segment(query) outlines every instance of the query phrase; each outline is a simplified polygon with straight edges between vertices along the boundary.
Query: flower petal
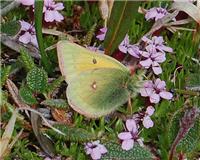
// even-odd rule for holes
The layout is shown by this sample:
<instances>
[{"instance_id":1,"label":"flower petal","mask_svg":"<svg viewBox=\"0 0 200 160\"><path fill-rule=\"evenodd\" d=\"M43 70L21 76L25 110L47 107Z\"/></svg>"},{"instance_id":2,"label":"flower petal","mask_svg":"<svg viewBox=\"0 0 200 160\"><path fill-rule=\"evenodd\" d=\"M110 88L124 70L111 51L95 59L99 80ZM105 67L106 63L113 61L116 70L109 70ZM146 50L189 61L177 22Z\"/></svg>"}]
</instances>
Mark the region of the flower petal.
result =
<instances>
[{"instance_id":1,"label":"flower petal","mask_svg":"<svg viewBox=\"0 0 200 160\"><path fill-rule=\"evenodd\" d=\"M87 155L91 154L92 153L92 149L90 148L85 148L85 151Z\"/></svg>"},{"instance_id":2,"label":"flower petal","mask_svg":"<svg viewBox=\"0 0 200 160\"><path fill-rule=\"evenodd\" d=\"M153 88L154 85L152 81L149 80L144 82L144 87L147 88Z\"/></svg>"},{"instance_id":3,"label":"flower petal","mask_svg":"<svg viewBox=\"0 0 200 160\"><path fill-rule=\"evenodd\" d=\"M48 10L46 10L44 18L46 22L53 22L54 20L54 11Z\"/></svg>"},{"instance_id":4,"label":"flower petal","mask_svg":"<svg viewBox=\"0 0 200 160\"><path fill-rule=\"evenodd\" d=\"M154 91L154 89L152 88L141 88L140 91L141 96L146 97L150 96Z\"/></svg>"},{"instance_id":5,"label":"flower petal","mask_svg":"<svg viewBox=\"0 0 200 160\"><path fill-rule=\"evenodd\" d=\"M94 160L97 160L101 158L101 154L98 147L97 147L93 149L91 154L91 158Z\"/></svg>"},{"instance_id":6,"label":"flower petal","mask_svg":"<svg viewBox=\"0 0 200 160\"><path fill-rule=\"evenodd\" d=\"M140 58L140 52L139 47L138 47L135 45L129 45L128 49L128 53L134 57L136 58Z\"/></svg>"},{"instance_id":7,"label":"flower petal","mask_svg":"<svg viewBox=\"0 0 200 160\"><path fill-rule=\"evenodd\" d=\"M54 11L54 20L58 22L60 22L65 18L62 16L63 15L58 12L58 11Z\"/></svg>"},{"instance_id":8,"label":"flower petal","mask_svg":"<svg viewBox=\"0 0 200 160\"><path fill-rule=\"evenodd\" d=\"M166 60L165 53L159 52L157 52L151 56L154 60L155 61L159 63L161 63L165 61Z\"/></svg>"},{"instance_id":9,"label":"flower petal","mask_svg":"<svg viewBox=\"0 0 200 160\"><path fill-rule=\"evenodd\" d=\"M160 101L160 97L159 94L154 94L156 93L150 95L150 101L151 103L155 103L155 104L159 102Z\"/></svg>"},{"instance_id":10,"label":"flower petal","mask_svg":"<svg viewBox=\"0 0 200 160\"><path fill-rule=\"evenodd\" d=\"M29 32L25 32L22 36L19 37L19 41L25 44L28 44L31 40L31 34Z\"/></svg>"},{"instance_id":11,"label":"flower petal","mask_svg":"<svg viewBox=\"0 0 200 160\"><path fill-rule=\"evenodd\" d=\"M63 3L56 3L55 6L55 8L53 9L58 10L63 10L64 8L64 7Z\"/></svg>"},{"instance_id":12,"label":"flower petal","mask_svg":"<svg viewBox=\"0 0 200 160\"><path fill-rule=\"evenodd\" d=\"M162 36L153 36L152 38L152 42L153 40L155 44L157 45L161 45L165 42L164 41Z\"/></svg>"},{"instance_id":13,"label":"flower petal","mask_svg":"<svg viewBox=\"0 0 200 160\"><path fill-rule=\"evenodd\" d=\"M34 4L34 0L17 0L17 2L19 2L24 5L29 6Z\"/></svg>"},{"instance_id":14,"label":"flower petal","mask_svg":"<svg viewBox=\"0 0 200 160\"><path fill-rule=\"evenodd\" d=\"M31 27L31 23L30 25L29 23L24 21L20 21L21 26L21 30L26 31Z\"/></svg>"},{"instance_id":15,"label":"flower petal","mask_svg":"<svg viewBox=\"0 0 200 160\"><path fill-rule=\"evenodd\" d=\"M118 133L118 138L122 140L127 140L132 138L132 136L130 132L123 132L119 134Z\"/></svg>"},{"instance_id":16,"label":"flower petal","mask_svg":"<svg viewBox=\"0 0 200 160\"><path fill-rule=\"evenodd\" d=\"M31 41L30 41L34 46L38 47L38 45L36 35L32 35L31 37Z\"/></svg>"},{"instance_id":17,"label":"flower petal","mask_svg":"<svg viewBox=\"0 0 200 160\"><path fill-rule=\"evenodd\" d=\"M101 144L99 144L98 147L101 154L103 154L107 153L107 150L105 146Z\"/></svg>"},{"instance_id":18,"label":"flower petal","mask_svg":"<svg viewBox=\"0 0 200 160\"><path fill-rule=\"evenodd\" d=\"M153 115L153 114L155 110L153 106L148 106L146 110L146 112L149 116Z\"/></svg>"},{"instance_id":19,"label":"flower petal","mask_svg":"<svg viewBox=\"0 0 200 160\"><path fill-rule=\"evenodd\" d=\"M156 89L160 90L160 91L165 89L166 85L165 81L161 81L158 77L155 81L155 85Z\"/></svg>"},{"instance_id":20,"label":"flower petal","mask_svg":"<svg viewBox=\"0 0 200 160\"><path fill-rule=\"evenodd\" d=\"M152 68L154 73L157 75L161 74L162 73L162 69L158 63L157 62L153 62Z\"/></svg>"},{"instance_id":21,"label":"flower petal","mask_svg":"<svg viewBox=\"0 0 200 160\"><path fill-rule=\"evenodd\" d=\"M133 149L134 141L133 139L129 139L131 140L126 140L122 142L122 149L126 150L130 150L132 147Z\"/></svg>"},{"instance_id":22,"label":"flower petal","mask_svg":"<svg viewBox=\"0 0 200 160\"><path fill-rule=\"evenodd\" d=\"M141 61L140 62L141 65L147 69L151 66L152 62L152 61L149 57L148 59Z\"/></svg>"},{"instance_id":23,"label":"flower petal","mask_svg":"<svg viewBox=\"0 0 200 160\"><path fill-rule=\"evenodd\" d=\"M138 131L137 125L134 119L129 119L127 120L126 121L126 127L129 132L134 132L134 133Z\"/></svg>"},{"instance_id":24,"label":"flower petal","mask_svg":"<svg viewBox=\"0 0 200 160\"><path fill-rule=\"evenodd\" d=\"M141 55L146 58L149 58L151 54L150 53L145 51L141 51Z\"/></svg>"},{"instance_id":25,"label":"flower petal","mask_svg":"<svg viewBox=\"0 0 200 160\"><path fill-rule=\"evenodd\" d=\"M144 127L148 129L149 128L153 127L154 123L153 122L149 116L145 116L143 119L143 123L142 121Z\"/></svg>"},{"instance_id":26,"label":"flower petal","mask_svg":"<svg viewBox=\"0 0 200 160\"><path fill-rule=\"evenodd\" d=\"M160 97L161 97L168 100L172 99L173 96L172 93L165 91L163 91L159 93Z\"/></svg>"},{"instance_id":27,"label":"flower petal","mask_svg":"<svg viewBox=\"0 0 200 160\"><path fill-rule=\"evenodd\" d=\"M153 41L151 40L145 36L143 36L142 39L142 41L149 43L151 43Z\"/></svg>"},{"instance_id":28,"label":"flower petal","mask_svg":"<svg viewBox=\"0 0 200 160\"><path fill-rule=\"evenodd\" d=\"M100 34L95 37L101 41L103 41L105 38L105 34Z\"/></svg>"},{"instance_id":29,"label":"flower petal","mask_svg":"<svg viewBox=\"0 0 200 160\"><path fill-rule=\"evenodd\" d=\"M145 17L146 20L153 19L155 17L156 17L157 12L156 9L157 8L152 8L146 12Z\"/></svg>"},{"instance_id":30,"label":"flower petal","mask_svg":"<svg viewBox=\"0 0 200 160\"><path fill-rule=\"evenodd\" d=\"M119 45L119 47L118 47L121 52L126 53L127 53L128 48L127 47L123 45Z\"/></svg>"},{"instance_id":31,"label":"flower petal","mask_svg":"<svg viewBox=\"0 0 200 160\"><path fill-rule=\"evenodd\" d=\"M173 52L173 49L170 47L163 45L159 47L158 50L163 51L161 52L165 51L171 53Z\"/></svg>"},{"instance_id":32,"label":"flower petal","mask_svg":"<svg viewBox=\"0 0 200 160\"><path fill-rule=\"evenodd\" d=\"M100 29L101 32L106 33L107 31L107 27L104 27Z\"/></svg>"}]
</instances>

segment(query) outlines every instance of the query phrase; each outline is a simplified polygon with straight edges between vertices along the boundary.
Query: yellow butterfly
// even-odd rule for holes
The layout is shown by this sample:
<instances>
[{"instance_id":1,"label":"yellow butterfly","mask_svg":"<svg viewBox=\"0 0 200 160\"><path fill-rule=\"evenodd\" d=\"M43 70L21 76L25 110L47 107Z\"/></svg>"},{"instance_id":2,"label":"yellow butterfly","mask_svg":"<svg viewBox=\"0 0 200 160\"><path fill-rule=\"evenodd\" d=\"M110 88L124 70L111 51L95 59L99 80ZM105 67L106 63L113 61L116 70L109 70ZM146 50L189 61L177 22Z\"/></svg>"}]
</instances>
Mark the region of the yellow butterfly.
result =
<instances>
[{"instance_id":1,"label":"yellow butterfly","mask_svg":"<svg viewBox=\"0 0 200 160\"><path fill-rule=\"evenodd\" d=\"M131 76L129 69L122 64L116 60L110 57L103 54L94 52L89 50L74 43L67 41L60 41L57 45L57 51L60 70L63 76L65 76L65 80L68 84L67 91L67 96L69 105L76 111L88 117L96 118L110 113L120 106L127 102L130 96L133 97L137 91L138 87L138 76Z\"/></svg>"}]
</instances>

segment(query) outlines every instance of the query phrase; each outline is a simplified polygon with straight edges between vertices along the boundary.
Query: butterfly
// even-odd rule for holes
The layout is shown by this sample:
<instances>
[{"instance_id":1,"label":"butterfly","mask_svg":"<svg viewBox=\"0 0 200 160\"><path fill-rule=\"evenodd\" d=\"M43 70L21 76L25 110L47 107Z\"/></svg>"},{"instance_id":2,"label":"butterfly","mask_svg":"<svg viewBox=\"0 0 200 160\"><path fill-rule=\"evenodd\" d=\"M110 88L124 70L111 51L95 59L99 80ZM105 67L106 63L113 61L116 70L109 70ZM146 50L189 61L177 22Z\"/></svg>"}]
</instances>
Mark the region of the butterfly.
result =
<instances>
[{"instance_id":1,"label":"butterfly","mask_svg":"<svg viewBox=\"0 0 200 160\"><path fill-rule=\"evenodd\" d=\"M109 56L89 50L77 44L65 40L57 42L57 51L59 66L61 73L65 78L65 80L68 84L66 92L67 97L69 105L76 111L86 116L86 117L95 118L103 116L109 114L128 101L129 98L134 96L137 92L140 82L138 76L132 76L128 68L113 58Z\"/></svg>"}]
</instances>

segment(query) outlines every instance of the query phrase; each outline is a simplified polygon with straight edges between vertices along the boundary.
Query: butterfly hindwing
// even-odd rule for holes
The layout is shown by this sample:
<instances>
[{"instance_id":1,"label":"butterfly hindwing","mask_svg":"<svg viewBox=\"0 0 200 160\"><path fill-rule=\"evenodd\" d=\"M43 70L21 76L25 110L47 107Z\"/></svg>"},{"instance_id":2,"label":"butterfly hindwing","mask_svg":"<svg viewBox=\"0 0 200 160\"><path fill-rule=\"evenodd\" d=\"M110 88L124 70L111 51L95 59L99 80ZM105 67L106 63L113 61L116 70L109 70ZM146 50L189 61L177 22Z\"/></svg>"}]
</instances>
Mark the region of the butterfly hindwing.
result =
<instances>
[{"instance_id":1,"label":"butterfly hindwing","mask_svg":"<svg viewBox=\"0 0 200 160\"><path fill-rule=\"evenodd\" d=\"M67 95L68 101L71 107L78 112L88 117L99 117L110 113L116 109L118 107L126 102L129 96L129 93L126 87L126 83L129 76L129 72L124 72L118 69L114 68L98 68L100 69L95 69L83 72L76 76L71 80L69 81L69 85L67 89Z\"/></svg>"}]
</instances>

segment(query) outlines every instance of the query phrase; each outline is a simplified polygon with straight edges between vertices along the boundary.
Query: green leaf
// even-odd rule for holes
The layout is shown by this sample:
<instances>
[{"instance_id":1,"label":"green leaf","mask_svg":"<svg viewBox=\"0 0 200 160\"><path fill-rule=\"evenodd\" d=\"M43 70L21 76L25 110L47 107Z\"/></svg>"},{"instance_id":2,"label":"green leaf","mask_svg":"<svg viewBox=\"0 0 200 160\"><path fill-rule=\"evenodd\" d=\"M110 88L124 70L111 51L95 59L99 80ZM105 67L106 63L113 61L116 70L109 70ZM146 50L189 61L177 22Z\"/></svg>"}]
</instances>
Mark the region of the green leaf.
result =
<instances>
[{"instance_id":1,"label":"green leaf","mask_svg":"<svg viewBox=\"0 0 200 160\"><path fill-rule=\"evenodd\" d=\"M51 140L41 133L40 126L41 128L41 119L38 114L37 114L33 112L31 112L31 123L33 130L34 133L40 145L45 152L47 154L51 157L53 157L55 154L54 146Z\"/></svg>"},{"instance_id":2,"label":"green leaf","mask_svg":"<svg viewBox=\"0 0 200 160\"><path fill-rule=\"evenodd\" d=\"M106 34L105 41L104 39L105 54L110 55L112 55L113 52L122 41L124 38L126 34L131 27L133 19L137 13L138 7L140 3L141 2L124 0L125 1L114 1L114 4L112 10L111 15L109 19L108 26L108 30Z\"/></svg>"},{"instance_id":3,"label":"green leaf","mask_svg":"<svg viewBox=\"0 0 200 160\"><path fill-rule=\"evenodd\" d=\"M96 138L96 136L90 132L89 132L86 130L81 128L71 127L65 125L59 124L61 125L54 125L55 129L56 128L65 134L66 134L65 136L57 133L51 129L50 128L47 132L47 134L50 136L54 139L65 141L82 142L84 142L92 140Z\"/></svg>"},{"instance_id":4,"label":"green leaf","mask_svg":"<svg viewBox=\"0 0 200 160\"><path fill-rule=\"evenodd\" d=\"M184 114L184 110L183 109L179 109L181 110L176 111L172 117L169 124L168 136L170 144L172 144L176 137L180 127L180 122L181 116L182 118Z\"/></svg>"},{"instance_id":5,"label":"green leaf","mask_svg":"<svg viewBox=\"0 0 200 160\"><path fill-rule=\"evenodd\" d=\"M179 152L188 153L193 151L197 145L198 144L200 144L200 116L195 122L194 126L189 130L185 137L181 140L177 146L176 150Z\"/></svg>"},{"instance_id":6,"label":"green leaf","mask_svg":"<svg viewBox=\"0 0 200 160\"><path fill-rule=\"evenodd\" d=\"M22 86L19 91L20 99L21 97L22 101L26 103L26 104L33 105L37 103L37 101L35 97L34 97L32 92L28 87Z\"/></svg>"},{"instance_id":7,"label":"green leaf","mask_svg":"<svg viewBox=\"0 0 200 160\"><path fill-rule=\"evenodd\" d=\"M191 73L188 77L187 82L186 80L187 83L187 87L185 88L196 91L200 91L200 67L198 67L195 73Z\"/></svg>"},{"instance_id":8,"label":"green leaf","mask_svg":"<svg viewBox=\"0 0 200 160\"><path fill-rule=\"evenodd\" d=\"M30 54L28 54L26 50L22 49L20 51L20 59L23 65L26 69L28 71L29 71L33 68L35 67L34 61L32 57L31 58Z\"/></svg>"},{"instance_id":9,"label":"green leaf","mask_svg":"<svg viewBox=\"0 0 200 160\"><path fill-rule=\"evenodd\" d=\"M200 141L200 119L199 115L195 120L194 118L194 125L192 125L186 133L182 133L180 136L179 134L184 129L180 130L180 124L182 119L183 119L185 112L190 112L187 110L181 109L174 113L170 122L168 134L170 144L175 145L176 145L176 151L178 152L182 152L188 154L186 153L192 152ZM178 141L174 144L173 144L176 139L178 139ZM192 110L191 108L190 110ZM195 114L197 114L196 112Z\"/></svg>"},{"instance_id":10,"label":"green leaf","mask_svg":"<svg viewBox=\"0 0 200 160\"><path fill-rule=\"evenodd\" d=\"M9 21L11 22L7 22L1 25L1 32L6 34L10 36L14 36L20 31L21 27L20 23L17 21Z\"/></svg>"},{"instance_id":11,"label":"green leaf","mask_svg":"<svg viewBox=\"0 0 200 160\"><path fill-rule=\"evenodd\" d=\"M2 68L0 72L1 74L1 85L2 87L5 83L9 75L11 70L11 66L6 66Z\"/></svg>"},{"instance_id":12,"label":"green leaf","mask_svg":"<svg viewBox=\"0 0 200 160\"><path fill-rule=\"evenodd\" d=\"M55 89L59 87L64 80L64 76L61 76L55 80L50 84L49 85L47 90L48 94L51 94Z\"/></svg>"},{"instance_id":13,"label":"green leaf","mask_svg":"<svg viewBox=\"0 0 200 160\"><path fill-rule=\"evenodd\" d=\"M44 40L42 34L42 25L43 9L43 5L44 1L38 0L36 0L34 6L34 17L35 23L36 35L39 48L41 56L41 62L47 72L50 73L52 68L52 66L45 51L44 44Z\"/></svg>"},{"instance_id":14,"label":"green leaf","mask_svg":"<svg viewBox=\"0 0 200 160\"><path fill-rule=\"evenodd\" d=\"M46 71L37 67L34 68L30 71L28 72L27 76L26 80L27 78L27 84L29 88L33 91L38 93L42 93L47 89L48 83L48 77L46 72L44 72Z\"/></svg>"},{"instance_id":15,"label":"green leaf","mask_svg":"<svg viewBox=\"0 0 200 160\"><path fill-rule=\"evenodd\" d=\"M68 104L66 103L67 102L62 99L48 99L43 101L42 100L41 104L44 105L54 108L64 109L68 107Z\"/></svg>"},{"instance_id":16,"label":"green leaf","mask_svg":"<svg viewBox=\"0 0 200 160\"><path fill-rule=\"evenodd\" d=\"M134 147L131 149L127 151L123 150L120 145L116 143L109 142L105 144L105 148L106 147L108 151L102 158L102 160L114 160L112 159L121 160L150 160L154 158L153 154L147 149L138 145L139 144L134 144Z\"/></svg>"}]
</instances>

